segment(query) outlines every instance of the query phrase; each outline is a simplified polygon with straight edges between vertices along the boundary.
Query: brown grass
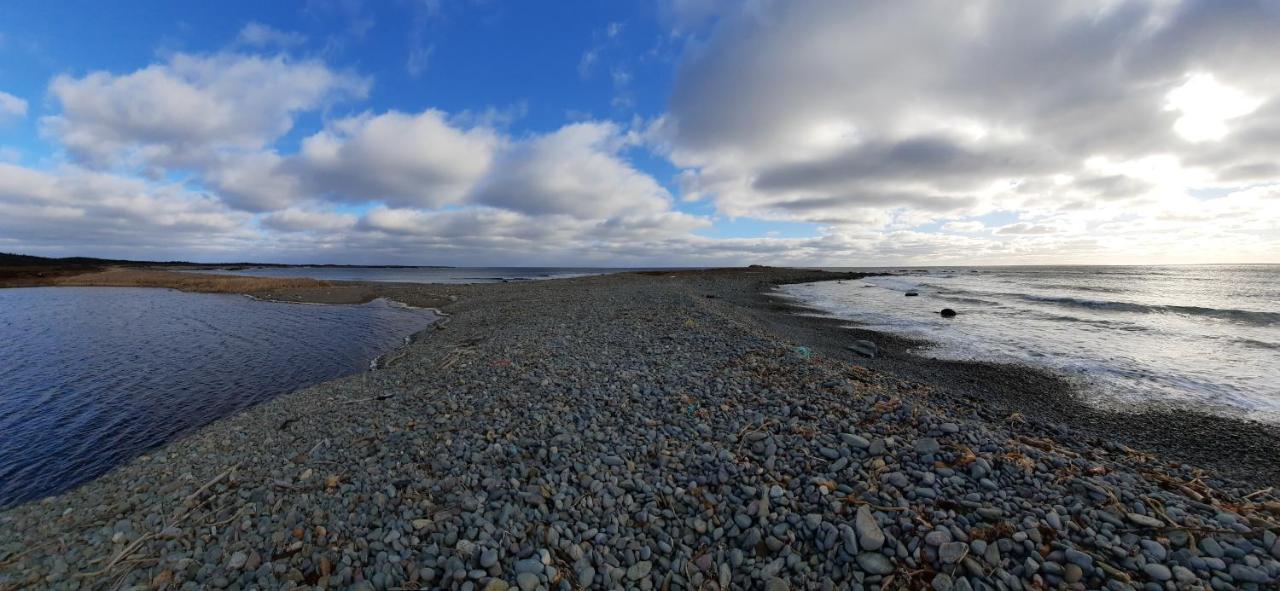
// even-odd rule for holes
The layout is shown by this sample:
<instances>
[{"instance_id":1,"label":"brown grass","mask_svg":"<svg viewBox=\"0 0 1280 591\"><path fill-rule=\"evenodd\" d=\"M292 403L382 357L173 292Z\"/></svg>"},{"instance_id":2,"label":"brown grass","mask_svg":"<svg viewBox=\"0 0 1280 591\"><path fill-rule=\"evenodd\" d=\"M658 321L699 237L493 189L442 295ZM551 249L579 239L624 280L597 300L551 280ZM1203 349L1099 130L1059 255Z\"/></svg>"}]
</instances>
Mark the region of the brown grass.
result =
<instances>
[{"instance_id":1,"label":"brown grass","mask_svg":"<svg viewBox=\"0 0 1280 591\"><path fill-rule=\"evenodd\" d=\"M64 286L147 287L171 288L189 292L255 294L278 291L323 289L332 286L329 282L306 278L268 278L129 269L110 269L103 271L53 279L52 284Z\"/></svg>"}]
</instances>

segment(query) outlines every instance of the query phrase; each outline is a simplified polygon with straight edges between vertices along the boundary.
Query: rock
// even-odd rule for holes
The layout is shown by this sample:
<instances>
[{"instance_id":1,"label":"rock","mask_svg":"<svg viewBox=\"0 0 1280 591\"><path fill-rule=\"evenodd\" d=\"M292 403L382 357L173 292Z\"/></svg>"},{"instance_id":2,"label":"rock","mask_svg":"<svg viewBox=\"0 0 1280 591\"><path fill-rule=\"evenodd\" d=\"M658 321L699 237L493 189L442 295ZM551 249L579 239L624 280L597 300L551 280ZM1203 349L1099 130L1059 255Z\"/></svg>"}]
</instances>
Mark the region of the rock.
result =
<instances>
[{"instance_id":1,"label":"rock","mask_svg":"<svg viewBox=\"0 0 1280 591\"><path fill-rule=\"evenodd\" d=\"M860 449L865 449L869 447L871 443L867 438L851 433L842 433L840 436L843 442L847 445Z\"/></svg>"},{"instance_id":2,"label":"rock","mask_svg":"<svg viewBox=\"0 0 1280 591\"><path fill-rule=\"evenodd\" d=\"M493 549L484 549L481 553L479 560L480 566L487 569L497 564L499 556L497 551Z\"/></svg>"},{"instance_id":3,"label":"rock","mask_svg":"<svg viewBox=\"0 0 1280 591\"><path fill-rule=\"evenodd\" d=\"M576 574L578 585L585 588L592 586L596 575L596 570L590 565L585 565L577 570Z\"/></svg>"},{"instance_id":4,"label":"rock","mask_svg":"<svg viewBox=\"0 0 1280 591\"><path fill-rule=\"evenodd\" d=\"M917 296L919 295L917 291L912 290L910 291L906 291L904 295L908 297L912 297Z\"/></svg>"},{"instance_id":5,"label":"rock","mask_svg":"<svg viewBox=\"0 0 1280 591\"><path fill-rule=\"evenodd\" d=\"M1151 579L1158 582L1163 582L1172 579L1172 573L1169 568L1161 564L1155 563L1148 563L1142 567L1143 572Z\"/></svg>"},{"instance_id":6,"label":"rock","mask_svg":"<svg viewBox=\"0 0 1280 591\"><path fill-rule=\"evenodd\" d=\"M1083 569L1093 569L1093 557L1085 553L1072 548L1068 548L1064 551L1064 555L1068 562L1078 565Z\"/></svg>"},{"instance_id":7,"label":"rock","mask_svg":"<svg viewBox=\"0 0 1280 591\"><path fill-rule=\"evenodd\" d=\"M885 542L885 536L871 511L866 505L861 505L857 511L854 525L858 540L858 547L865 551L876 551L883 547Z\"/></svg>"},{"instance_id":8,"label":"rock","mask_svg":"<svg viewBox=\"0 0 1280 591\"><path fill-rule=\"evenodd\" d=\"M502 579L494 578L487 583L483 589L485 591L507 591L509 588L509 583Z\"/></svg>"},{"instance_id":9,"label":"rock","mask_svg":"<svg viewBox=\"0 0 1280 591\"><path fill-rule=\"evenodd\" d=\"M954 317L958 314L955 310L948 308L943 308L940 312L940 316L944 318L950 318Z\"/></svg>"},{"instance_id":10,"label":"rock","mask_svg":"<svg viewBox=\"0 0 1280 591\"><path fill-rule=\"evenodd\" d=\"M931 586L934 591L950 591L953 587L953 581L951 576L946 573L937 573L934 577L931 583Z\"/></svg>"},{"instance_id":11,"label":"rock","mask_svg":"<svg viewBox=\"0 0 1280 591\"><path fill-rule=\"evenodd\" d=\"M862 356L870 358L874 358L878 356L878 347L874 342L867 340L857 340L845 346L847 349Z\"/></svg>"},{"instance_id":12,"label":"rock","mask_svg":"<svg viewBox=\"0 0 1280 591\"><path fill-rule=\"evenodd\" d=\"M538 588L540 582L537 576L531 573L525 573L517 574L517 584L521 591L533 591Z\"/></svg>"},{"instance_id":13,"label":"rock","mask_svg":"<svg viewBox=\"0 0 1280 591\"><path fill-rule=\"evenodd\" d=\"M1072 584L1076 583L1083 579L1084 574L1082 569L1078 564L1069 563L1063 567L1063 578L1067 583Z\"/></svg>"},{"instance_id":14,"label":"rock","mask_svg":"<svg viewBox=\"0 0 1280 591\"><path fill-rule=\"evenodd\" d=\"M545 566L542 562L540 558L535 557L520 560L515 563L514 569L516 573L528 573L537 574L543 572Z\"/></svg>"},{"instance_id":15,"label":"rock","mask_svg":"<svg viewBox=\"0 0 1280 591\"><path fill-rule=\"evenodd\" d=\"M839 536L845 553L851 556L855 556L859 553L855 532L852 528L845 524L838 525Z\"/></svg>"},{"instance_id":16,"label":"rock","mask_svg":"<svg viewBox=\"0 0 1280 591\"><path fill-rule=\"evenodd\" d=\"M940 445L936 438L929 437L925 437L916 440L914 447L915 451L922 455L930 455L938 453L940 450Z\"/></svg>"},{"instance_id":17,"label":"rock","mask_svg":"<svg viewBox=\"0 0 1280 591\"><path fill-rule=\"evenodd\" d=\"M1242 564L1232 564L1229 569L1229 573L1233 579L1253 583L1262 584L1274 582L1274 579L1265 572L1257 568Z\"/></svg>"},{"instance_id":18,"label":"rock","mask_svg":"<svg viewBox=\"0 0 1280 591\"><path fill-rule=\"evenodd\" d=\"M765 582L765 591L789 591L790 586L788 582L777 577L772 577Z\"/></svg>"},{"instance_id":19,"label":"rock","mask_svg":"<svg viewBox=\"0 0 1280 591\"><path fill-rule=\"evenodd\" d=\"M877 552L864 552L857 556L856 561L859 567L868 573L872 574L881 575L888 574L894 571L894 566L887 557Z\"/></svg>"},{"instance_id":20,"label":"rock","mask_svg":"<svg viewBox=\"0 0 1280 591\"><path fill-rule=\"evenodd\" d=\"M1164 527L1166 524L1160 519L1137 513L1131 512L1126 515L1130 521L1136 524L1144 527L1157 528Z\"/></svg>"},{"instance_id":21,"label":"rock","mask_svg":"<svg viewBox=\"0 0 1280 591\"><path fill-rule=\"evenodd\" d=\"M961 542L948 542L943 544L939 548L939 557L945 564L953 564L958 562L968 553L968 544Z\"/></svg>"},{"instance_id":22,"label":"rock","mask_svg":"<svg viewBox=\"0 0 1280 591\"><path fill-rule=\"evenodd\" d=\"M239 570L245 565L248 559L248 555L244 552L237 550L230 558L227 563L227 568L234 570Z\"/></svg>"},{"instance_id":23,"label":"rock","mask_svg":"<svg viewBox=\"0 0 1280 591\"><path fill-rule=\"evenodd\" d=\"M1204 537L1199 542L1199 547L1203 553L1215 558L1220 558L1225 555L1225 551L1215 538L1211 537Z\"/></svg>"},{"instance_id":24,"label":"rock","mask_svg":"<svg viewBox=\"0 0 1280 591\"><path fill-rule=\"evenodd\" d=\"M1158 542L1153 540L1143 539L1138 542L1142 548L1142 552L1151 562L1163 562L1166 558L1168 553L1166 548Z\"/></svg>"},{"instance_id":25,"label":"rock","mask_svg":"<svg viewBox=\"0 0 1280 591\"><path fill-rule=\"evenodd\" d=\"M629 580L636 581L640 580L648 576L652 569L652 562L648 561L640 561L628 568L626 575Z\"/></svg>"},{"instance_id":26,"label":"rock","mask_svg":"<svg viewBox=\"0 0 1280 591\"><path fill-rule=\"evenodd\" d=\"M930 531L924 538L926 544L936 547L941 546L951 541L952 537L949 531L944 529Z\"/></svg>"}]
</instances>

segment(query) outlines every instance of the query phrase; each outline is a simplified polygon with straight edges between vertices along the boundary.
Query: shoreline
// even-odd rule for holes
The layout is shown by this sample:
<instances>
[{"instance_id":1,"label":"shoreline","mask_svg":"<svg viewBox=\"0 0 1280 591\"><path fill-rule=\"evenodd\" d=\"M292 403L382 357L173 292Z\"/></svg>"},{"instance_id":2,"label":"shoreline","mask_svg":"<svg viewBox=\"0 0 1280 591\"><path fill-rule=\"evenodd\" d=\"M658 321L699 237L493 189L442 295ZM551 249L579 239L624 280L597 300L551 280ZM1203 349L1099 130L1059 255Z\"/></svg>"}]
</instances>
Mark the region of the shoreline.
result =
<instances>
[{"instance_id":1,"label":"shoreline","mask_svg":"<svg viewBox=\"0 0 1280 591\"><path fill-rule=\"evenodd\" d=\"M1012 584L1097 588L1110 579L1141 588L1143 581L1223 581L1248 589L1280 580L1280 496L1111 442L1087 440L1032 416L1018 424L979 401L868 365L842 348L851 333L833 321L797 316L763 292L771 285L855 276L778 268L631 273L537 282L477 285L388 284L374 291L410 305L437 302L450 319L447 328L423 331L389 367L311 386L226 417L70 492L0 512L0 588L205 587L567 589L586 587L684 588L963 587ZM1006 387L1036 385L1040 375L993 369L970 377Z\"/></svg>"},{"instance_id":2,"label":"shoreline","mask_svg":"<svg viewBox=\"0 0 1280 591\"><path fill-rule=\"evenodd\" d=\"M1015 413L1035 423L1027 426L1050 436L1091 438L1101 444L1112 441L1177 462L1185 462L1259 488L1280 485L1280 462L1275 461L1280 449L1280 425L1180 408L1113 409L1098 407L1085 401L1079 385L1049 369L1021 364L936 359L912 352L913 348L930 345L925 341L868 329L784 295L765 291L754 304L764 310L783 313L783 317L774 321L783 333L798 339L810 338L813 346L831 355L905 379L929 383L947 395L972 402L990 420L1005 420ZM867 359L843 349L843 344L857 338L876 341L884 355L876 359Z\"/></svg>"}]
</instances>

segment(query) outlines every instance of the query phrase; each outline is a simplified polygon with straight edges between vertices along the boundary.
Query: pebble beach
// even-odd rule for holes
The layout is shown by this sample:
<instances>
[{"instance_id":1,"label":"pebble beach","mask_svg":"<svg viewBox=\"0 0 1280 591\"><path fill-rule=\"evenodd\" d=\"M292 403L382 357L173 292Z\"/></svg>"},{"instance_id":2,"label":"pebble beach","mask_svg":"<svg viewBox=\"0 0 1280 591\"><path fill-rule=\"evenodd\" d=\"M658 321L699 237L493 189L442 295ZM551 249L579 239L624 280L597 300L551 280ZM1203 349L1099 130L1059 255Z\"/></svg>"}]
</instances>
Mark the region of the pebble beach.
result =
<instances>
[{"instance_id":1,"label":"pebble beach","mask_svg":"<svg viewBox=\"0 0 1280 591\"><path fill-rule=\"evenodd\" d=\"M1079 431L1048 416L991 405L913 372L884 372L837 346L841 333L829 332L816 344L788 331L785 312L762 308L762 294L777 284L857 278L857 275L754 267L734 270L633 273L514 284L339 286L346 293L386 297L449 315L370 371L300 390L227 417L69 492L0 512L0 589L522 589L931 589L939 591L1050 589L1280 589L1280 497L1268 482L1215 471L1212 465ZM1252 458L1275 455L1264 439Z\"/></svg>"}]
</instances>

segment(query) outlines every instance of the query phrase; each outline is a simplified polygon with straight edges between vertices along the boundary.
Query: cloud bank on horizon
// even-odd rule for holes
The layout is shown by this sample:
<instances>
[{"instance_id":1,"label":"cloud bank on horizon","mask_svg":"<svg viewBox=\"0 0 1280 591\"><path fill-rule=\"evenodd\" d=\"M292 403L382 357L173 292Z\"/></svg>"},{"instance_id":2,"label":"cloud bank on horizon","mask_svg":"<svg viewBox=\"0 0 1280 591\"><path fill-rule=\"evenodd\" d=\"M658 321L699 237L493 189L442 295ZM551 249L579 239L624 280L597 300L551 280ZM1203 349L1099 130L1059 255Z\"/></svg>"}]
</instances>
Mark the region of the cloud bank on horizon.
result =
<instances>
[{"instance_id":1,"label":"cloud bank on horizon","mask_svg":"<svg viewBox=\"0 0 1280 591\"><path fill-rule=\"evenodd\" d=\"M443 0L387 6L317 1L264 14L249 3L209 15L150 15L140 33L117 43L131 19L21 11L0 28L0 251L161 259L436 264L620 265L796 264L800 265L1280 262L1280 4L1264 0L904 1L900 2L667 0L656 4L594 3L530 6Z\"/></svg>"}]
</instances>

